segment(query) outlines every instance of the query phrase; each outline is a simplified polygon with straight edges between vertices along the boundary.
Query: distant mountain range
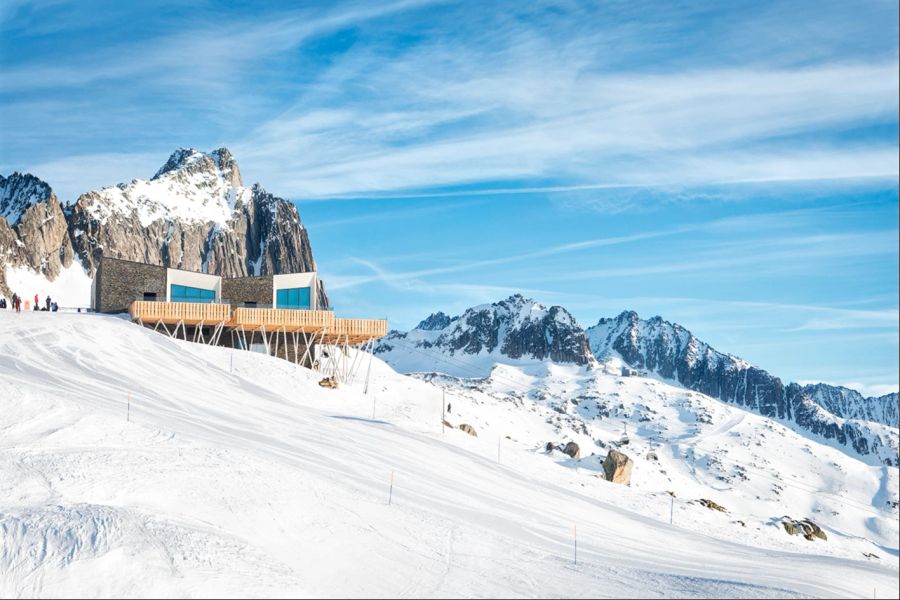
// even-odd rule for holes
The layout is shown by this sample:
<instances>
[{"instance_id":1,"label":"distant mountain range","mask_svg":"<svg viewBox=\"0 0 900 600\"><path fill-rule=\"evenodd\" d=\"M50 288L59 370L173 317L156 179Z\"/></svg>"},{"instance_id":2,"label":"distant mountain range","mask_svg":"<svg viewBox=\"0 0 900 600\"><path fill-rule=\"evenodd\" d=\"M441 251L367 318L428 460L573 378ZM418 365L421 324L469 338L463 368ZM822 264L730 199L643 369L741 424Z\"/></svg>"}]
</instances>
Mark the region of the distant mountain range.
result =
<instances>
[{"instance_id":1,"label":"distant mountain range","mask_svg":"<svg viewBox=\"0 0 900 600\"><path fill-rule=\"evenodd\" d=\"M376 345L375 353L402 372L444 372L460 377L483 377L495 363L521 364L538 361L550 361L593 369L609 361L619 361L639 375L661 378L706 395L791 425L795 429L836 444L860 456L872 457L885 464L898 466L898 394L894 393L878 397L864 397L854 390L825 384L805 385L783 383L779 378L735 356L718 351L697 338L685 328L656 317L645 321L629 310L613 318L603 319L585 331L565 308L558 306L547 307L517 294L495 303L473 307L454 318L439 312L431 315L409 332L392 331Z\"/></svg>"},{"instance_id":2,"label":"distant mountain range","mask_svg":"<svg viewBox=\"0 0 900 600\"><path fill-rule=\"evenodd\" d=\"M62 206L49 185L31 174L14 173L0 179L0 293L11 294L6 278L6 268L29 268L51 281L76 261L92 277L101 255L229 276L238 276L316 270L316 266L307 233L294 204L267 192L258 184L245 187L237 163L226 147L207 153L185 148L176 150L150 180L137 179L80 195L71 205Z\"/></svg>"}]
</instances>

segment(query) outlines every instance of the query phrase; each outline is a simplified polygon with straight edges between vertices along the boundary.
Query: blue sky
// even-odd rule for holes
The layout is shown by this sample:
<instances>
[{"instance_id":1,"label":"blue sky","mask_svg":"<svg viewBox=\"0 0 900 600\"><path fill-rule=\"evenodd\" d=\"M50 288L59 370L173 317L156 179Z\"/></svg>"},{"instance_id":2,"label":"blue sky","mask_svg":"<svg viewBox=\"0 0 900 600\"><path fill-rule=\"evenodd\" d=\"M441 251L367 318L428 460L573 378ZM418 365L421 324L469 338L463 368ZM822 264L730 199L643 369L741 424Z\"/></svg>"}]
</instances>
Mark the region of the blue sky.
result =
<instances>
[{"instance_id":1,"label":"blue sky","mask_svg":"<svg viewBox=\"0 0 900 600\"><path fill-rule=\"evenodd\" d=\"M543 302L565 305L586 326L628 308L679 322L713 345L748 359L788 380L841 382L877 394L898 389L898 14L897 2L612 2L458 3L421 1L337 3L109 3L1 0L0 10L0 172L31 171L49 182L64 201L100 186L152 175L175 147L231 148L246 178L298 203L334 303L344 313L388 317L394 327L408 328L435 309L451 313L519 291Z\"/></svg>"}]
</instances>

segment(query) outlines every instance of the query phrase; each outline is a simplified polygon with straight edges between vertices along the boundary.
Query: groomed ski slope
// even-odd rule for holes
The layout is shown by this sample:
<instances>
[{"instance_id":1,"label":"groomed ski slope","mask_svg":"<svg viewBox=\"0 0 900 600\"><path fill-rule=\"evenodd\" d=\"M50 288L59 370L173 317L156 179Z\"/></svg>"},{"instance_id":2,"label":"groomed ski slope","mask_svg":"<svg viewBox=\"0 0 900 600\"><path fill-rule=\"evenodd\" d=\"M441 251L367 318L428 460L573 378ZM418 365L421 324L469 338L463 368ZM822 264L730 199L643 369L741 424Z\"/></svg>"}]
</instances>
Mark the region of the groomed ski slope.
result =
<instances>
[{"instance_id":1,"label":"groomed ski slope","mask_svg":"<svg viewBox=\"0 0 900 600\"><path fill-rule=\"evenodd\" d=\"M440 403L431 384L398 375L375 359L370 394L362 394L362 383L336 390L319 388L317 375L275 358L175 341L113 316L3 312L0 322L0 596L303 596L782 597L786 596L897 597L897 564L758 548L706 535L616 505L576 479L545 476L559 466L537 457L506 462L485 452L484 441L456 431L440 432ZM573 528L577 526L577 560L574 564ZM594 479L609 495L612 484ZM391 473L395 482L388 506Z\"/></svg>"}]
</instances>

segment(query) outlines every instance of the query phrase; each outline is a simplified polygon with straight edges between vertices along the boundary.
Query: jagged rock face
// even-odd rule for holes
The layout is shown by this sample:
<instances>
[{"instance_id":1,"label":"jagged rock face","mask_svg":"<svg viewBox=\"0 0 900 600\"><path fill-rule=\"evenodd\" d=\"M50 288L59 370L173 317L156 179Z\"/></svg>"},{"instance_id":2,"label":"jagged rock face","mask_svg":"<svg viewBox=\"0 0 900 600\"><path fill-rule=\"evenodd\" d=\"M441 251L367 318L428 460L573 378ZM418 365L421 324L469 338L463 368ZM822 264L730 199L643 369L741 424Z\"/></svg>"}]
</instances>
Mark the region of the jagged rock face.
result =
<instances>
[{"instance_id":1,"label":"jagged rock face","mask_svg":"<svg viewBox=\"0 0 900 600\"><path fill-rule=\"evenodd\" d=\"M832 414L846 418L872 421L898 427L898 393L893 393L875 397L865 397L857 391L840 386L835 386L824 384L812 384L804 387L802 391L809 398Z\"/></svg>"},{"instance_id":2,"label":"jagged rock face","mask_svg":"<svg viewBox=\"0 0 900 600\"><path fill-rule=\"evenodd\" d=\"M612 319L603 319L586 331L592 352L601 360L617 354L629 365L677 382L688 388L727 402L753 410L765 416L793 423L801 429L851 448L863 455L876 454L888 465L898 465L897 436L891 435L889 429L875 425L897 426L896 393L883 398L864 398L856 392L823 384L803 387L793 383L785 386L780 379L734 356L716 351L679 325L668 323L657 316L644 322L633 312L627 311ZM892 395L894 405L889 406Z\"/></svg>"},{"instance_id":3,"label":"jagged rock face","mask_svg":"<svg viewBox=\"0 0 900 600\"><path fill-rule=\"evenodd\" d=\"M548 308L518 294L494 304L471 308L461 315L451 318L443 313L435 313L421 322L418 327L407 333L393 331L376 346L375 353L388 354L401 347L405 350L412 348L447 356L495 354L512 359L530 359L587 365L594 362L583 330L566 310L558 306Z\"/></svg>"},{"instance_id":4,"label":"jagged rock face","mask_svg":"<svg viewBox=\"0 0 900 600\"><path fill-rule=\"evenodd\" d=\"M420 322L416 328L425 331L437 331L445 328L450 324L451 318L440 310L439 312L431 314L430 316Z\"/></svg>"},{"instance_id":5,"label":"jagged rock face","mask_svg":"<svg viewBox=\"0 0 900 600\"><path fill-rule=\"evenodd\" d=\"M244 186L238 165L228 150L223 147L207 154L193 149L178 149L150 180L136 180L81 195L65 214L47 185L28 175L3 179L0 206L4 214L16 215L19 222L16 232L0 218L0 249L4 264L26 264L44 273L51 281L59 272L59 263L67 267L75 254L92 277L103 254L112 257L228 276L260 275L317 270L308 236L294 205L265 191L260 185ZM329 306L324 290L320 289L320 305Z\"/></svg>"},{"instance_id":6,"label":"jagged rock face","mask_svg":"<svg viewBox=\"0 0 900 600\"><path fill-rule=\"evenodd\" d=\"M8 179L0 175L0 293L9 296L12 292L5 283L6 267L28 267L50 279L57 277L62 269L72 264L74 253L68 234L68 225L61 205L48 184L29 174L13 173Z\"/></svg>"}]
</instances>

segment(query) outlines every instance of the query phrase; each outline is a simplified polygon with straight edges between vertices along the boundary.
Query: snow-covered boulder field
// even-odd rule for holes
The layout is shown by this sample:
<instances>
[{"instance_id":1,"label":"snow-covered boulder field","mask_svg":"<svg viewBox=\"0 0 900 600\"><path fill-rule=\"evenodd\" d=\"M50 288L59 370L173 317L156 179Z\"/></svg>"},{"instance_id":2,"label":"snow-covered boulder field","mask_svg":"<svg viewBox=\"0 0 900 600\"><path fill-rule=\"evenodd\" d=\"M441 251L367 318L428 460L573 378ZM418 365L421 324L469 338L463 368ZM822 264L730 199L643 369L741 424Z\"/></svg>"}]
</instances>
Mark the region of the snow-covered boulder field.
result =
<instances>
[{"instance_id":1,"label":"snow-covered boulder field","mask_svg":"<svg viewBox=\"0 0 900 600\"><path fill-rule=\"evenodd\" d=\"M88 314L14 313L0 310L0 597L70 596L663 597L896 597L898 588L897 497L897 469L866 464L759 416L660 381L554 365L499 367L477 384L435 376L429 380L400 375L375 358L366 395L363 381L333 390L317 386L321 375L268 356L172 340L117 317ZM618 448L634 460L630 487L601 478L603 452L596 440L622 442L610 416L575 436L556 405L513 392L531 382L552 396L578 385L600 399L583 410L607 407L604 394L616 394L624 410L656 411L668 429L628 430L629 443ZM788 535L781 524L783 516L813 519L827 535L827 541ZM544 451L545 444L577 441L580 458ZM441 418L473 425L478 436L442 426ZM742 476L725 467L742 460L758 462ZM698 502L708 497L728 511L710 510ZM442 416L442 392L453 406ZM751 437L761 433L768 439L761 446ZM733 448L725 458L715 450Z\"/></svg>"}]
</instances>

